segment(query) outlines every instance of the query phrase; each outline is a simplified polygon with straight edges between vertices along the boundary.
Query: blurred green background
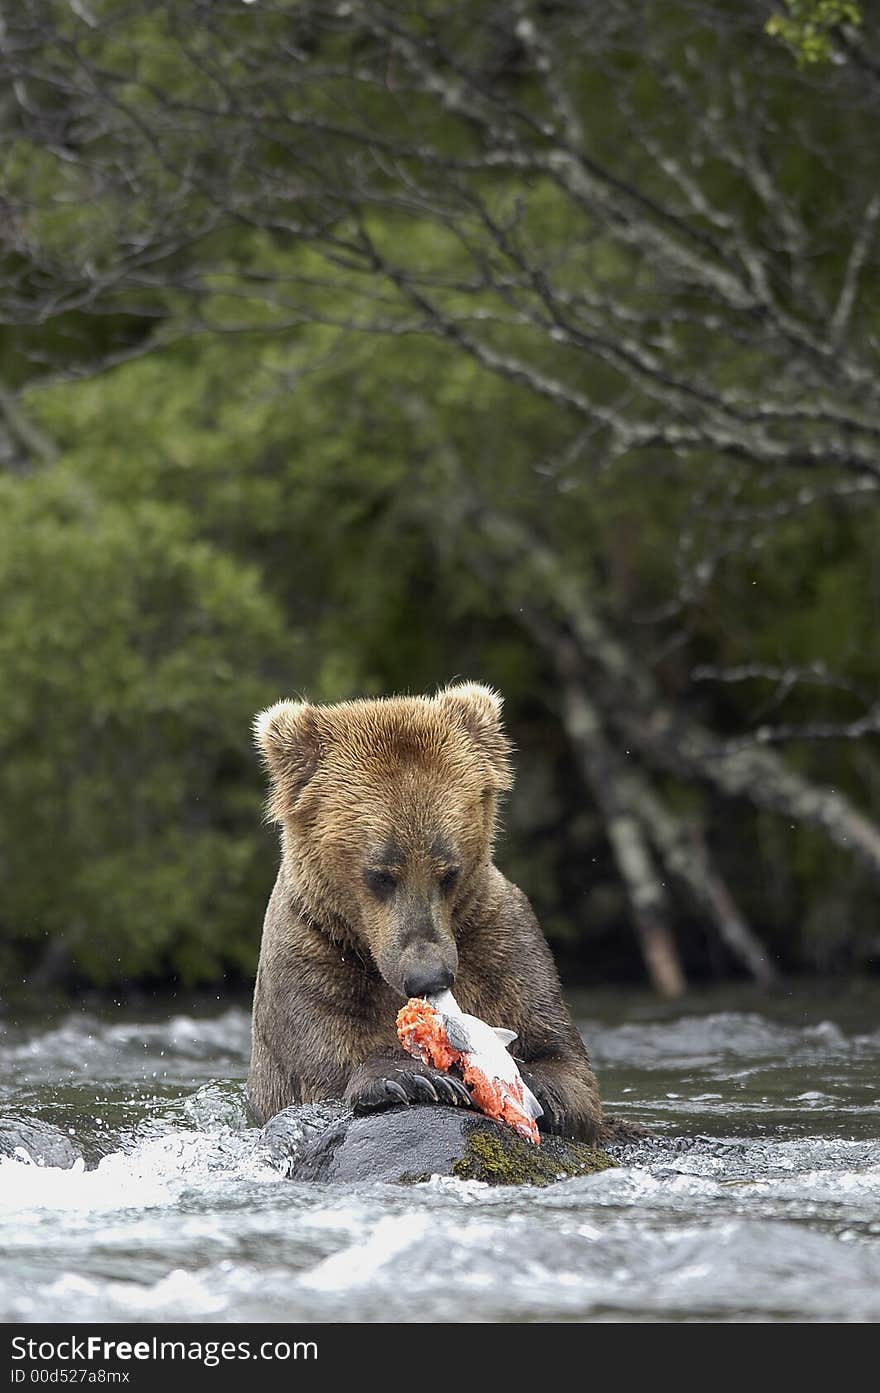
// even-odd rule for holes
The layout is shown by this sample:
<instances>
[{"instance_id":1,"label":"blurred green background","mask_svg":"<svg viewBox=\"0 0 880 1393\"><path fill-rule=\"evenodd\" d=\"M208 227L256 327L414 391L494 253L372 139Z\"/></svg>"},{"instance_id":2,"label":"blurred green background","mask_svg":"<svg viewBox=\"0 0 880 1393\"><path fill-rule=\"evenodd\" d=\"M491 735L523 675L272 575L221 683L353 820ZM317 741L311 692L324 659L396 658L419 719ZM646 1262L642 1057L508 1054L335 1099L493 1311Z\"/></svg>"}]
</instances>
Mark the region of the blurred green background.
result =
<instances>
[{"instance_id":1,"label":"blurred green background","mask_svg":"<svg viewBox=\"0 0 880 1393\"><path fill-rule=\"evenodd\" d=\"M433 688L460 676L498 687L518 756L497 861L529 893L569 982L651 981L667 995L707 978L876 972L880 963L880 638L878 269L880 58L875 21L854 4L303 4L22 2L7 21L2 87L0 464L0 975L39 988L241 984L252 976L277 855L249 725L256 710L287 694L324 701Z\"/></svg>"}]
</instances>

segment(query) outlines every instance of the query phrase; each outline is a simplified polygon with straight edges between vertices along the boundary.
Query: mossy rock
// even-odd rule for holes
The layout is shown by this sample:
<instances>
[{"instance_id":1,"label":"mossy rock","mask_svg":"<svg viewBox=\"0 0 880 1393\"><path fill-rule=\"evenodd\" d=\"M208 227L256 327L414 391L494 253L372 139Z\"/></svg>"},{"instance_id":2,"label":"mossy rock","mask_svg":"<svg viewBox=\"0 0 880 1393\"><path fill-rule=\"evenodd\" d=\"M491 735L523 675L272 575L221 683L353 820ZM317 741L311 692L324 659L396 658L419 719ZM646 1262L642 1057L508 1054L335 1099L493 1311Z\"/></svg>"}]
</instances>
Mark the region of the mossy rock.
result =
<instances>
[{"instance_id":1,"label":"mossy rock","mask_svg":"<svg viewBox=\"0 0 880 1393\"><path fill-rule=\"evenodd\" d=\"M554 1137L544 1137L538 1147L488 1118L449 1107L424 1105L391 1109L370 1115L342 1119L327 1128L318 1138L296 1148L284 1169L292 1180L337 1183L376 1181L414 1184L436 1175L446 1175L498 1185L546 1185L560 1179L592 1174L617 1164L607 1153ZM280 1136L276 1118L272 1121L275 1137Z\"/></svg>"},{"instance_id":2,"label":"mossy rock","mask_svg":"<svg viewBox=\"0 0 880 1393\"><path fill-rule=\"evenodd\" d=\"M465 1155L452 1165L452 1174L461 1179L482 1181L494 1185L547 1185L557 1180L593 1174L617 1166L616 1162L604 1151L552 1136L543 1136L541 1146L536 1146L512 1132L493 1123L477 1126L467 1135Z\"/></svg>"}]
</instances>

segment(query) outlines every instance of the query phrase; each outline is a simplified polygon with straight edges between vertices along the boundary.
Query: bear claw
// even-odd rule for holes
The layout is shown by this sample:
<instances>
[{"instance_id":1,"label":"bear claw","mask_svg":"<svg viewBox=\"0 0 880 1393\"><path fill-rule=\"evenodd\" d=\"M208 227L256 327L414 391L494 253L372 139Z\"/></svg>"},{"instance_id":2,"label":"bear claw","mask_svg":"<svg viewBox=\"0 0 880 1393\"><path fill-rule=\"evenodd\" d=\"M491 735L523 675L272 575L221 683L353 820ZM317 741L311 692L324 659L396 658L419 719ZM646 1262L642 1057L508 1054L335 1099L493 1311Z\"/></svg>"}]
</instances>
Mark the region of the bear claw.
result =
<instances>
[{"instance_id":1,"label":"bear claw","mask_svg":"<svg viewBox=\"0 0 880 1393\"><path fill-rule=\"evenodd\" d=\"M439 1098L438 1093L429 1079L417 1074L411 1076L413 1085L417 1092L421 1092L428 1100L434 1103L439 1103Z\"/></svg>"},{"instance_id":2,"label":"bear claw","mask_svg":"<svg viewBox=\"0 0 880 1393\"><path fill-rule=\"evenodd\" d=\"M451 1097L451 1101L456 1105L460 1104L466 1107L471 1107L473 1104L472 1096L462 1082L454 1078L446 1077L441 1081Z\"/></svg>"},{"instance_id":3,"label":"bear claw","mask_svg":"<svg viewBox=\"0 0 880 1393\"><path fill-rule=\"evenodd\" d=\"M437 1078L434 1082L434 1086L438 1091L443 1102L448 1103L454 1106L458 1106L461 1100L450 1080L442 1078Z\"/></svg>"},{"instance_id":4,"label":"bear claw","mask_svg":"<svg viewBox=\"0 0 880 1393\"><path fill-rule=\"evenodd\" d=\"M410 1100L405 1090L400 1084L393 1080L386 1079L384 1082L386 1093L395 1100L409 1106Z\"/></svg>"},{"instance_id":5,"label":"bear claw","mask_svg":"<svg viewBox=\"0 0 880 1393\"><path fill-rule=\"evenodd\" d=\"M473 1103L469 1091L459 1079L438 1071L395 1069L395 1077L375 1075L347 1091L346 1097L357 1113L401 1105L423 1104L472 1107Z\"/></svg>"},{"instance_id":6,"label":"bear claw","mask_svg":"<svg viewBox=\"0 0 880 1393\"><path fill-rule=\"evenodd\" d=\"M562 1135L566 1134L566 1114L554 1091L541 1080L523 1070L524 1080L537 1099L544 1113L537 1122L540 1130L547 1133Z\"/></svg>"}]
</instances>

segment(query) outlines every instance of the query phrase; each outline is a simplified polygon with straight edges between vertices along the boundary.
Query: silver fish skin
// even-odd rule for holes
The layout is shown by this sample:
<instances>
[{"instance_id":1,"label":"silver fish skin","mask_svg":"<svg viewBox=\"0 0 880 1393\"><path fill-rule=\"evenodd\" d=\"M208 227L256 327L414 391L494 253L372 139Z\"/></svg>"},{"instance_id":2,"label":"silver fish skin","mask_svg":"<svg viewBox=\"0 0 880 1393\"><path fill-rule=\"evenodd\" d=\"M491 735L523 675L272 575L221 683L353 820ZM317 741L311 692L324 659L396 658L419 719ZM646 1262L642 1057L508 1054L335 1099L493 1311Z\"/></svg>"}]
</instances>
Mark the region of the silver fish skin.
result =
<instances>
[{"instance_id":1,"label":"silver fish skin","mask_svg":"<svg viewBox=\"0 0 880 1393\"><path fill-rule=\"evenodd\" d=\"M450 1046L468 1056L471 1064L489 1077L501 1080L510 1085L517 1083L522 1087L524 1110L535 1121L543 1115L543 1110L535 1097L523 1080L517 1065L507 1047L517 1038L515 1033L505 1029L492 1027L480 1019L462 1011L451 992L447 990L426 998L442 1019Z\"/></svg>"}]
</instances>

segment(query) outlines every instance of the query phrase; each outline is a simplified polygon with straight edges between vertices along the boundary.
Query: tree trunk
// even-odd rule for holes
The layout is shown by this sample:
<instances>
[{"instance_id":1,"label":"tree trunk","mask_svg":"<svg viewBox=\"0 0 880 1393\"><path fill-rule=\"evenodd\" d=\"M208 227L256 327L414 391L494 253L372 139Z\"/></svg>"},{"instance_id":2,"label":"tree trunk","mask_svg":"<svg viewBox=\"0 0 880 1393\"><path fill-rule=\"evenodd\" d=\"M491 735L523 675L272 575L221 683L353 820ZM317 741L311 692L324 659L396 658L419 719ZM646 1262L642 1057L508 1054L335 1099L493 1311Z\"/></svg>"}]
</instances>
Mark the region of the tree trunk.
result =
<instances>
[{"instance_id":1,"label":"tree trunk","mask_svg":"<svg viewBox=\"0 0 880 1393\"><path fill-rule=\"evenodd\" d=\"M632 915L649 978L659 995L670 999L682 995L687 986L670 922L670 909L665 886L658 876L640 821L630 808L625 793L625 770L618 755L606 738L599 715L583 688L569 671L564 671L562 691L563 722L581 771L603 816L606 831L630 904ZM576 662L576 653L563 650L558 655L566 669Z\"/></svg>"}]
</instances>

